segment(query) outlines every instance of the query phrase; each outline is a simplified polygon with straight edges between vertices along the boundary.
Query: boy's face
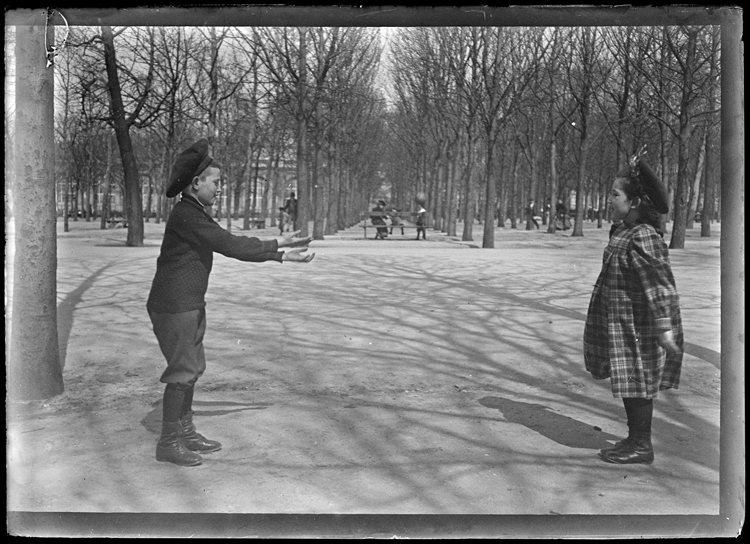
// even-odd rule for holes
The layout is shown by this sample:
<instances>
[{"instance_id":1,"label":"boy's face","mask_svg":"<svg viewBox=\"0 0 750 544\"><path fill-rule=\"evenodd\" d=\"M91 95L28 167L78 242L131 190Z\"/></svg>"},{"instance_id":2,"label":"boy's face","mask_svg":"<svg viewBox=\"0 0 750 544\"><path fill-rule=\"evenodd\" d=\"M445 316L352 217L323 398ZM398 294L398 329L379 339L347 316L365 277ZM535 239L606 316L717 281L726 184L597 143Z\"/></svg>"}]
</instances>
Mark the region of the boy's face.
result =
<instances>
[{"instance_id":1,"label":"boy's face","mask_svg":"<svg viewBox=\"0 0 750 544\"><path fill-rule=\"evenodd\" d=\"M198 184L196 190L196 197L203 206L212 206L217 198L220 196L220 189L219 185L220 175L220 169L216 168L210 167L203 176L198 178Z\"/></svg>"},{"instance_id":2,"label":"boy's face","mask_svg":"<svg viewBox=\"0 0 750 544\"><path fill-rule=\"evenodd\" d=\"M621 179L618 178L614 180L611 190L609 200L612 207L612 217L613 221L622 221L627 215L631 209L632 201L626 195L623 189L623 183Z\"/></svg>"}]
</instances>

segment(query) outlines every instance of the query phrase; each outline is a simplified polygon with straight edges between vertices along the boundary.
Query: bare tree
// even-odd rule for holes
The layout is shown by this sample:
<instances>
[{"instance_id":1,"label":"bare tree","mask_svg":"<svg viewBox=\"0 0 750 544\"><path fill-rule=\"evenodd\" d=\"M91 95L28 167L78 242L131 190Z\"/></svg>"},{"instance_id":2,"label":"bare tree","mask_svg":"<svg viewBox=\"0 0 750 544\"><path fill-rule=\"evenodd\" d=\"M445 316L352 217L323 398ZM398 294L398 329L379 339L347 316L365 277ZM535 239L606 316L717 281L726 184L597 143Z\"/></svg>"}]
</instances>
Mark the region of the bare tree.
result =
<instances>
[{"instance_id":1,"label":"bare tree","mask_svg":"<svg viewBox=\"0 0 750 544\"><path fill-rule=\"evenodd\" d=\"M706 147L705 176L703 206L701 212L701 237L711 237L710 225L714 215L715 187L715 174L717 154L715 148L715 143L718 139L717 134L718 122L716 108L716 92L719 85L718 68L718 63L720 40L720 28L716 25L712 30L712 52L710 66L708 98L707 104L708 128L706 138Z\"/></svg>"},{"instance_id":2,"label":"bare tree","mask_svg":"<svg viewBox=\"0 0 750 544\"><path fill-rule=\"evenodd\" d=\"M113 123L123 166L125 195L125 214L128 229L126 245L139 247L143 245L144 234L142 196L137 161L129 131L131 126L135 123L148 98L153 76L153 66L155 46L152 32L150 38L148 72L140 95L132 112L128 115L125 110L119 76L114 41L114 34L111 27L107 25L101 25L101 39L104 46L104 54Z\"/></svg>"},{"instance_id":3,"label":"bare tree","mask_svg":"<svg viewBox=\"0 0 750 544\"><path fill-rule=\"evenodd\" d=\"M598 140L598 134L590 135L591 108L594 95L604 79L603 75L597 74L598 64L597 38L598 30L592 27L586 27L577 30L575 35L578 47L573 48L573 53L567 66L568 74L568 87L577 105L577 122L572 122L579 134L578 151L578 170L576 196L576 212L574 229L571 236L583 236L583 226L585 201L584 197L590 146ZM606 127L602 126L597 132L601 133Z\"/></svg>"},{"instance_id":4,"label":"bare tree","mask_svg":"<svg viewBox=\"0 0 750 544\"><path fill-rule=\"evenodd\" d=\"M540 66L540 59L545 55L547 45L541 39L541 32L537 29L497 29L481 28L480 33L482 48L479 61L479 73L483 84L484 98L481 102L480 110L486 148L485 167L485 199L483 248L494 248L494 218L497 205L496 198L496 186L492 176L493 154L499 131L506 126L511 115L516 109L523 92L535 76Z\"/></svg>"}]
</instances>

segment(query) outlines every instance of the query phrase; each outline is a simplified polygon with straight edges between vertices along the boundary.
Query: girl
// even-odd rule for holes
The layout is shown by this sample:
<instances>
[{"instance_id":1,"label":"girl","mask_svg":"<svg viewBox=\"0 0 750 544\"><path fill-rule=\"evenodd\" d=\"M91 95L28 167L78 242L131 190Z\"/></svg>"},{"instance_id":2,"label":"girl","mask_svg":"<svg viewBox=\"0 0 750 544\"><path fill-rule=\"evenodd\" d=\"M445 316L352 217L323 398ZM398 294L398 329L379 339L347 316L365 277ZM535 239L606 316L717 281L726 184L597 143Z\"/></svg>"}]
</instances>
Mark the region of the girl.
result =
<instances>
[{"instance_id":1,"label":"girl","mask_svg":"<svg viewBox=\"0 0 750 544\"><path fill-rule=\"evenodd\" d=\"M603 266L593 290L584 332L584 356L586 368L595 379L610 378L614 398L623 398L629 432L627 438L598 454L604 461L622 464L654 462L654 454L651 439L653 400L661 389L678 388L682 361L683 337L678 295L668 258L668 251L659 226L659 214L668 213L668 197L664 186L641 158L643 150L629 160L629 167L618 175L613 183L610 199L614 224L610 233L610 241L604 253Z\"/></svg>"}]
</instances>

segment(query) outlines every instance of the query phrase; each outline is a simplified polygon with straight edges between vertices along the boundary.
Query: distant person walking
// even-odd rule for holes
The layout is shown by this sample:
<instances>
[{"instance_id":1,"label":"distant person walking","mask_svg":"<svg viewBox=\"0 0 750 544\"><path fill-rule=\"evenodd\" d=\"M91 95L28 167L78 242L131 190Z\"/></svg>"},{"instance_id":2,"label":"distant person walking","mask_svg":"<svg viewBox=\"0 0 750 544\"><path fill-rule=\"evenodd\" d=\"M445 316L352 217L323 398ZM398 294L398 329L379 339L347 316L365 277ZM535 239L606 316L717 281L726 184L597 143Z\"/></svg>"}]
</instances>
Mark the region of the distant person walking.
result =
<instances>
[{"instance_id":1,"label":"distant person walking","mask_svg":"<svg viewBox=\"0 0 750 544\"><path fill-rule=\"evenodd\" d=\"M417 211L418 213L416 220L417 231L417 235L416 239L419 240L420 238L420 232L422 236L422 239L426 240L426 217L427 213L425 208L420 204Z\"/></svg>"},{"instance_id":2,"label":"distant person walking","mask_svg":"<svg viewBox=\"0 0 750 544\"><path fill-rule=\"evenodd\" d=\"M682 365L683 335L679 300L663 234L659 229L659 214L668 213L668 195L663 185L638 154L629 160L629 166L615 177L609 198L614 222L604 254L603 266L593 290L584 331L584 353L585 367L595 379L610 379L614 398L623 398L629 432L626 438L599 454L604 461L618 464L651 463L655 459L651 438L653 402L660 390L678 388Z\"/></svg>"},{"instance_id":3,"label":"distant person walking","mask_svg":"<svg viewBox=\"0 0 750 544\"><path fill-rule=\"evenodd\" d=\"M293 226L293 230L298 230L297 224L297 220L298 204L295 194L295 192L291 192L290 197L286 201L284 206L284 210L289 216L291 222Z\"/></svg>"},{"instance_id":4,"label":"distant person walking","mask_svg":"<svg viewBox=\"0 0 750 544\"><path fill-rule=\"evenodd\" d=\"M532 230L532 224L536 227L537 231L539 228L539 224L536 219L536 207L534 199L529 199L528 205L526 209L526 230Z\"/></svg>"}]
</instances>

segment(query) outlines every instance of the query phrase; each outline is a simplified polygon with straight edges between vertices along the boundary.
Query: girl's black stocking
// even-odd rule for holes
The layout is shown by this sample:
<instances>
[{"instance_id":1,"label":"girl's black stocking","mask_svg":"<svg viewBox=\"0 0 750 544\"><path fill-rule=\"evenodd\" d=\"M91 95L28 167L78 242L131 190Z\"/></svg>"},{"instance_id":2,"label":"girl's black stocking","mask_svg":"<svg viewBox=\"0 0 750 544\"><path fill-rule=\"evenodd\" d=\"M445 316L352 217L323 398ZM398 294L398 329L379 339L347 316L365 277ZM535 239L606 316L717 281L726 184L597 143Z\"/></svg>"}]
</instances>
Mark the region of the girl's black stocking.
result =
<instances>
[{"instance_id":1,"label":"girl's black stocking","mask_svg":"<svg viewBox=\"0 0 750 544\"><path fill-rule=\"evenodd\" d=\"M653 416L653 399L635 398L624 398L623 400L626 412L628 416L628 424L632 431L644 436L650 436Z\"/></svg>"}]
</instances>

